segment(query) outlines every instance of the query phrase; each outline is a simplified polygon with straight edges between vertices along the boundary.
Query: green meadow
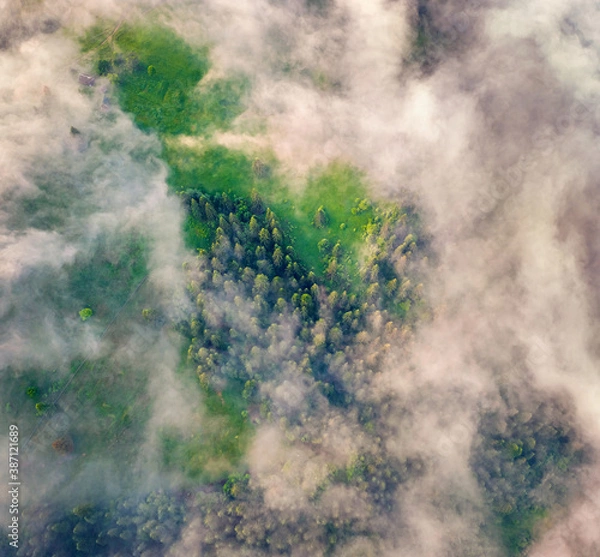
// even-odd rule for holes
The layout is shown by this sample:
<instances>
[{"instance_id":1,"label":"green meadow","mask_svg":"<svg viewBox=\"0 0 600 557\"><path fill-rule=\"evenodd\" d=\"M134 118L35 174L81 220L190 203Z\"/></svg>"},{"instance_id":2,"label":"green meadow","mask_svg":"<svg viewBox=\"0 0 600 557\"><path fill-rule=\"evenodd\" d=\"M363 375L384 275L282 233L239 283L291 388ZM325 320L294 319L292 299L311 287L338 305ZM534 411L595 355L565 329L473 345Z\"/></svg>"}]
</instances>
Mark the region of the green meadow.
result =
<instances>
[{"instance_id":1,"label":"green meadow","mask_svg":"<svg viewBox=\"0 0 600 557\"><path fill-rule=\"evenodd\" d=\"M295 249L307 266L322 275L325 267L316 244L325 237L333 244L339 241L345 252L349 275L357 275L357 247L364 235L365 227L373 216L373 207L366 199L367 191L365 177L351 165L338 161L324 168L313 168L301 193L287 187L285 176L277 172L277 162L271 155L263 162L252 153L229 149L210 140L213 131L230 129L234 119L244 111L244 100L250 89L250 78L240 75L212 80L206 83L204 79L210 67L210 53L207 47L193 49L173 32L163 27L105 23L91 29L82 40L83 51L89 54L98 74L108 76L115 85L115 94L122 109L131 114L140 129L156 132L163 141L165 161L170 169L169 184L174 193L198 190L209 192L221 191L247 198L254 189L286 225ZM183 232L191 248L203 248L211 242L202 223L187 221ZM197 136L200 147L187 147L173 136ZM312 221L321 206L326 216L323 226L317 228Z\"/></svg>"},{"instance_id":2,"label":"green meadow","mask_svg":"<svg viewBox=\"0 0 600 557\"><path fill-rule=\"evenodd\" d=\"M340 241L349 272L354 276L358 275L359 246L364 238L366 228L375 216L375 207L368 201L365 177L355 168L340 161L334 162L327 166L313 169L302 192L294 191L286 185L285 178L267 170L262 174L257 168L269 168L277 162L264 162L241 151L213 144L199 148L183 147L166 143L165 158L171 170L169 184L173 191L180 193L192 191L224 192L242 197L250 197L252 191L257 191L267 206L271 208L282 222L297 254L307 267L322 277L326 266L318 247L319 241L326 239L333 245ZM200 223L188 219L185 230L188 246L202 249L212 241L206 228ZM326 216L321 226L315 226L314 219L320 208Z\"/></svg>"},{"instance_id":3,"label":"green meadow","mask_svg":"<svg viewBox=\"0 0 600 557\"><path fill-rule=\"evenodd\" d=\"M92 28L82 40L82 51L92 53L96 74L107 77L115 84L118 101L123 110L132 114L136 123L142 130L156 132L160 134L197 134L225 128L243 110L241 101L249 86L248 79L243 76L234 76L206 83L200 83L210 68L208 48L193 49L170 30L159 26L132 26L128 24L115 25L106 23Z\"/></svg>"}]
</instances>

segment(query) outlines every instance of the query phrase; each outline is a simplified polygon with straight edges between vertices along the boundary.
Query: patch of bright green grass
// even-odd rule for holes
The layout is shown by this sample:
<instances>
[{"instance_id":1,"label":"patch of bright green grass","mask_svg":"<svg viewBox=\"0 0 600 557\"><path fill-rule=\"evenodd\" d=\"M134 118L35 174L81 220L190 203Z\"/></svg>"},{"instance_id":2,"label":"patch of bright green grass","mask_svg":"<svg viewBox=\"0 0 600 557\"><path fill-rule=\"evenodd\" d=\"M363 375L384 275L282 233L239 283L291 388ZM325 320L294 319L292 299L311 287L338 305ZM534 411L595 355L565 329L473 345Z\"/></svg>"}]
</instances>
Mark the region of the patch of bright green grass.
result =
<instances>
[{"instance_id":1,"label":"patch of bright green grass","mask_svg":"<svg viewBox=\"0 0 600 557\"><path fill-rule=\"evenodd\" d=\"M536 525L547 516L547 510L539 507L531 507L520 511L516 510L505 515L498 519L498 523L502 542L509 556L514 557L522 555L532 542Z\"/></svg>"},{"instance_id":2,"label":"patch of bright green grass","mask_svg":"<svg viewBox=\"0 0 600 557\"><path fill-rule=\"evenodd\" d=\"M197 96L193 99L194 103L192 116L193 120L191 128L192 133L213 128L222 129L227 129L230 123L243 112L243 99L249 90L250 82L244 75L234 75L226 78L213 81L207 84L203 84L199 87Z\"/></svg>"},{"instance_id":3,"label":"patch of bright green grass","mask_svg":"<svg viewBox=\"0 0 600 557\"><path fill-rule=\"evenodd\" d=\"M198 86L210 67L207 47L194 49L170 30L159 26L133 26L126 24L113 27L105 25L93 27L82 40L82 49L93 53L97 74L110 76L118 87L118 99L122 109L132 114L137 125L142 129L163 134L198 134L214 128L223 129L243 110L242 99L248 88L249 82L244 76L231 76Z\"/></svg>"},{"instance_id":4,"label":"patch of bright green grass","mask_svg":"<svg viewBox=\"0 0 600 557\"><path fill-rule=\"evenodd\" d=\"M325 237L333 245L339 241L343 255L337 263L351 277L358 277L358 245L374 212L366 201L360 206L365 194L363 176L351 166L338 162L314 171L303 194L292 193L276 176L257 173L252 158L245 153L213 144L198 149L186 147L165 140L165 158L171 169L169 184L175 192L195 190L210 192L223 191L247 198L254 188L287 226L287 232L299 256L308 268L322 275L327 265L316 246ZM133 114L139 127L165 134L201 134L212 128L223 128L242 111L241 99L249 86L246 79L234 77L196 86L205 75L209 66L207 50L194 50L168 29L156 27L136 27L121 25L118 29L104 30L105 42L98 47L98 39L103 36L101 29L91 30L84 42L84 49L96 49L98 72L115 75L120 103L123 109ZM210 241L206 229L188 219L184 227L187 246L197 249L206 247ZM315 227L315 214L320 208L327 217L324 224Z\"/></svg>"},{"instance_id":5,"label":"patch of bright green grass","mask_svg":"<svg viewBox=\"0 0 600 557\"><path fill-rule=\"evenodd\" d=\"M171 32L163 28L137 28L122 26L114 35L115 53L111 60L98 60L99 65L104 61L111 65L103 67L107 73L112 70L118 77L120 104L125 111L132 113L139 127L165 133L190 133L193 129L193 114L197 108L192 95L194 88L210 68L206 50L195 52L181 39Z\"/></svg>"},{"instance_id":6,"label":"patch of bright green grass","mask_svg":"<svg viewBox=\"0 0 600 557\"><path fill-rule=\"evenodd\" d=\"M195 219L190 215L186 217L183 230L184 234L184 241L187 248L192 250L207 249L209 248L213 239L211 231L209 227Z\"/></svg>"},{"instance_id":7,"label":"patch of bright green grass","mask_svg":"<svg viewBox=\"0 0 600 557\"><path fill-rule=\"evenodd\" d=\"M136 235L124 235L120 237L101 239L95 252L90 256L80 256L67 270L69 277L69 292L83 304L93 310L93 314L101 319L111 319L125 302L136 286L147 273L147 267L148 247L143 239Z\"/></svg>"},{"instance_id":8,"label":"patch of bright green grass","mask_svg":"<svg viewBox=\"0 0 600 557\"><path fill-rule=\"evenodd\" d=\"M357 276L358 270L358 246L364 237L365 228L374 215L373 207L366 199L366 191L363 174L349 165L339 162L334 162L323 169L317 169L309 179L307 187L298 205L304 241L298 247L300 256L308 261L320 272L324 271L317 245L320 240L326 238L332 246L339 241L347 263L350 267L349 271ZM325 213L325 223L320 228L315 225L315 217L318 211Z\"/></svg>"},{"instance_id":9,"label":"patch of bright green grass","mask_svg":"<svg viewBox=\"0 0 600 557\"><path fill-rule=\"evenodd\" d=\"M199 190L206 192L225 192L235 194L239 196L249 196L255 184L252 168L252 159L240 151L231 150L219 145L210 145L203 149L196 149L178 146L173 146L165 148L165 158L171 169L169 184L174 191L181 192Z\"/></svg>"},{"instance_id":10,"label":"patch of bright green grass","mask_svg":"<svg viewBox=\"0 0 600 557\"><path fill-rule=\"evenodd\" d=\"M241 386L233 381L226 388L219 392L209 389L204 389L204 404L207 414L204 420L202 429L196 432L190 437L184 438L179 432L166 430L161 433L163 464L166 468L182 470L191 480L216 481L224 479L238 470L240 462L252 435L252 428L245 413L246 403L241 395Z\"/></svg>"},{"instance_id":11,"label":"patch of bright green grass","mask_svg":"<svg viewBox=\"0 0 600 557\"><path fill-rule=\"evenodd\" d=\"M253 189L257 190L264 201L276 214L282 223L298 255L307 267L322 275L326 268L317 245L324 237L333 245L340 241L343 255L341 263L345 261L349 272L355 276L358 272L358 247L364 236L366 226L376 213L366 198L366 189L363 175L351 166L337 161L324 168L318 169L309 178L305 191L301 193L291 191L279 177L271 175L264 177L257 176L253 159L245 153L217 145L209 145L203 148L193 148L170 144L165 150L166 160L171 169L169 184L174 191L181 192L198 190L212 193L224 191L237 196L249 197ZM197 230L198 224L186 223L186 234L192 247L203 243L204 230ZM320 227L315 226L315 215L321 207L326 215L326 223Z\"/></svg>"},{"instance_id":12,"label":"patch of bright green grass","mask_svg":"<svg viewBox=\"0 0 600 557\"><path fill-rule=\"evenodd\" d=\"M180 353L180 362L177 369L177 375L190 390L197 389L198 400L203 402L204 414L201 428L186 438L177 430L166 428L161 433L162 464L165 468L182 471L191 481L218 481L239 470L244 455L253 433L253 428L247 417L248 402L242 397L243 383L233 380L220 392L200 385L194 366L190 365L187 356L188 339L182 342Z\"/></svg>"}]
</instances>

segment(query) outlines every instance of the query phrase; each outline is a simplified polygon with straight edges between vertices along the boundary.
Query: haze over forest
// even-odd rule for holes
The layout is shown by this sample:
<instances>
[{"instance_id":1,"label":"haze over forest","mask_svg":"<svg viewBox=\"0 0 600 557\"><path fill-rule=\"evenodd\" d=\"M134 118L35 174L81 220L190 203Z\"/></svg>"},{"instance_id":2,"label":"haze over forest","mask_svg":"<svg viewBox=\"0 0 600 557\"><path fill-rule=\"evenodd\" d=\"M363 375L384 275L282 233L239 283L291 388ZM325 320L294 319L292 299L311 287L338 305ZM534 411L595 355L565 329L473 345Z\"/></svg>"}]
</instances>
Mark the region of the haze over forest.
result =
<instances>
[{"instance_id":1,"label":"haze over forest","mask_svg":"<svg viewBox=\"0 0 600 557\"><path fill-rule=\"evenodd\" d=\"M20 506L18 548L9 546L9 493L0 489L1 555L40 556L240 557L282 555L297 557L590 557L600 555L600 220L599 6L592 1L428 0L182 0L178 1L0 0L0 373L1 451L8 462L9 424L19 425Z\"/></svg>"}]
</instances>

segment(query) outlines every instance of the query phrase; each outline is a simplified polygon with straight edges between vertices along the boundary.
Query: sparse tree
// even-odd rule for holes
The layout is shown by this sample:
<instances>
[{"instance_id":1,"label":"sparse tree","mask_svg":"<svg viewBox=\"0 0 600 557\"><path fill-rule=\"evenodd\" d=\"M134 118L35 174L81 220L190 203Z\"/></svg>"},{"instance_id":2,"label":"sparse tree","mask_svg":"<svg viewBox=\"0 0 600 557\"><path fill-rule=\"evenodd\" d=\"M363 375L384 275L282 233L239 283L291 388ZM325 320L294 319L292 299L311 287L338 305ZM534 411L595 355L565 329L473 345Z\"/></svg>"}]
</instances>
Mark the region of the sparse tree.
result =
<instances>
[{"instance_id":1,"label":"sparse tree","mask_svg":"<svg viewBox=\"0 0 600 557\"><path fill-rule=\"evenodd\" d=\"M321 229L326 227L329 223L329 218L323 206L320 206L316 211L313 218L313 225L317 228Z\"/></svg>"},{"instance_id":2,"label":"sparse tree","mask_svg":"<svg viewBox=\"0 0 600 557\"><path fill-rule=\"evenodd\" d=\"M259 239L262 244L266 246L270 243L271 239L271 235L267 229L266 228L262 228L259 232Z\"/></svg>"},{"instance_id":3,"label":"sparse tree","mask_svg":"<svg viewBox=\"0 0 600 557\"><path fill-rule=\"evenodd\" d=\"M260 230L260 226L258 222L258 221L254 215L252 215L252 216L249 223L249 229L251 234L253 238L257 238Z\"/></svg>"}]
</instances>

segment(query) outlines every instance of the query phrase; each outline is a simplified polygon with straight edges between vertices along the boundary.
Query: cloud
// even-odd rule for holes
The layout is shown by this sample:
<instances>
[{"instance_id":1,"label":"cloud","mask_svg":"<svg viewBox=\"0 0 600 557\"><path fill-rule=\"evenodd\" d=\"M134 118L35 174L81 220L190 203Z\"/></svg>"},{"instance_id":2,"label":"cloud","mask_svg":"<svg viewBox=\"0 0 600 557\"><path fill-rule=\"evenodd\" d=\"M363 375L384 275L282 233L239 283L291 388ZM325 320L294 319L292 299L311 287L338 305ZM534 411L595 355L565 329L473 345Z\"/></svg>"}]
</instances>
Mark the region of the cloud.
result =
<instances>
[{"instance_id":1,"label":"cloud","mask_svg":"<svg viewBox=\"0 0 600 557\"><path fill-rule=\"evenodd\" d=\"M209 2L211 9L245 21L223 40L217 39L223 29L217 17L213 27L220 63L249 68L256 81L251 108L265 117L277 155L300 174L314 164L343 157L368 170L374 195L402 199L407 190L417 197L432 232L437 264L429 278L428 291L437 313L431 324L421 324L407 364L405 351L390 360L388 386L395 388L406 407L415 407L409 419L394 415L402 435L387 441L404 454L418 448L432 460L431 468L408 505L421 540L430 539L431 547L420 550L436 554L485 516L467 460L483 398L493 408L503 382L525 382L526 389L540 389L534 397L568 393L579 430L597 446L599 421L593 404L598 388L596 326L598 283L594 277L597 231L589 207L596 205L597 116L598 81L594 69L597 59L593 22L598 13L591 3L556 2L526 6L513 3L423 3L433 26L461 45L437 51L435 68L424 75L402 63L409 53L416 7L405 3L338 1L324 17L303 9L299 2L238 9L225 2ZM435 501L431 490L452 489L451 471L471 486L471 511L460 518L452 511L438 517L435 509L418 501ZM321 91L311 80L311 72L323 71L334 85ZM526 380L509 355L515 350L525 353ZM284 77L278 70L285 62L292 71Z\"/></svg>"},{"instance_id":2,"label":"cloud","mask_svg":"<svg viewBox=\"0 0 600 557\"><path fill-rule=\"evenodd\" d=\"M123 365L133 365L123 349L133 345L141 315L132 316L130 295L146 285L139 298L153 305L153 309L178 319L184 307L184 275L181 265L187 256L180 233L182 215L179 201L167 195L166 170L160 159L160 141L137 130L129 117L105 101L109 83L99 79L92 87L81 83L80 75L85 69L79 57L78 47L60 25L91 24L98 14L115 14L109 7L70 2L50 7L41 5L28 10L11 3L0 7L13 15L3 22L10 28L0 51L0 71L3 76L0 95L0 367L6 389L1 400L3 408L22 428L22 446L32 441L25 453L30 466L40 470L47 466L43 484L32 478L29 488L41 497L66 480L64 475L47 462L55 462L47 450L59 434L52 419L41 418L35 423L35 402L16 408L30 381L55 383L50 402L56 402L56 416L67 419L69 432L83 423L76 415L78 376L93 373L85 362L113 357L115 375ZM137 369L150 370L149 360L155 367L154 380L170 380L179 358L178 341L168 337L135 355ZM105 461L92 463L77 477L103 477L107 486L111 484L109 470L102 476L97 471L111 464ZM163 391L164 399L156 396L155 421L176 396ZM94 316L84 324L77 312L91 303ZM136 256L147 274L145 279L132 267ZM124 264L122 256L137 245L140 251ZM56 15L61 10L56 29L44 25ZM118 268L116 284L111 285L105 277ZM79 485L76 475L69 480L73 487ZM37 378L32 379L32 369L38 370Z\"/></svg>"}]
</instances>

